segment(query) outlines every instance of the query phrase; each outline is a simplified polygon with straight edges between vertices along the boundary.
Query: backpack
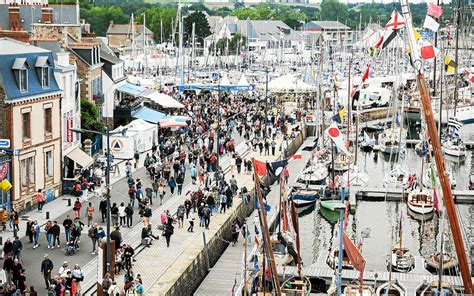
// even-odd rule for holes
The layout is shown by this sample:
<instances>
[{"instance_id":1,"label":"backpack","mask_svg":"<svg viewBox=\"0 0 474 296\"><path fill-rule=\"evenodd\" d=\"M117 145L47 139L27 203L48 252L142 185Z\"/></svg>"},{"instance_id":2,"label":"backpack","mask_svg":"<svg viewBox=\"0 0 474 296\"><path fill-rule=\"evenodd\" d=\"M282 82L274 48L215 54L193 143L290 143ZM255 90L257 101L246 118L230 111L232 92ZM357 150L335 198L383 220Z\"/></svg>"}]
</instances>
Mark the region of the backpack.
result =
<instances>
[{"instance_id":1,"label":"backpack","mask_svg":"<svg viewBox=\"0 0 474 296\"><path fill-rule=\"evenodd\" d=\"M204 208L203 210L203 214L205 217L209 217L210 215L210 209L208 208Z\"/></svg>"}]
</instances>

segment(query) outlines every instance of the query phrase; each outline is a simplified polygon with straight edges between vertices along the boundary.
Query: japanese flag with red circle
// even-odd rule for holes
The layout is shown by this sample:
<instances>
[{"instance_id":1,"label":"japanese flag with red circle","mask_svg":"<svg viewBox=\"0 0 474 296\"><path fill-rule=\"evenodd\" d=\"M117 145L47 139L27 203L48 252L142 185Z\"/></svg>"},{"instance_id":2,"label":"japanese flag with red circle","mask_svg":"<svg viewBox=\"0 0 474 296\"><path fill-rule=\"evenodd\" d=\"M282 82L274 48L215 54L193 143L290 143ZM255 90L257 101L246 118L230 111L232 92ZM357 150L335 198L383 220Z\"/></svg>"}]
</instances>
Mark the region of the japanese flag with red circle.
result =
<instances>
[{"instance_id":1,"label":"japanese flag with red circle","mask_svg":"<svg viewBox=\"0 0 474 296\"><path fill-rule=\"evenodd\" d=\"M332 140L339 150L346 154L349 154L349 151L347 150L343 136L338 127L336 123L337 122L333 122L326 130L325 132Z\"/></svg>"}]
</instances>

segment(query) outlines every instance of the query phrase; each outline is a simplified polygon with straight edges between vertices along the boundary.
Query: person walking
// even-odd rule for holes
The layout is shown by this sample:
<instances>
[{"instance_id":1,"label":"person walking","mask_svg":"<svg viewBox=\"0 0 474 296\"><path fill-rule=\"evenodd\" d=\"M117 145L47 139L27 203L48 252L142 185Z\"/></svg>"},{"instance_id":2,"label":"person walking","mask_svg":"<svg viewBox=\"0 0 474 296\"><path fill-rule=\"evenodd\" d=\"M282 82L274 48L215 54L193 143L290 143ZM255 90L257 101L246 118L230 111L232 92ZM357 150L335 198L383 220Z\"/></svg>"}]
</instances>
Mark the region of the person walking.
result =
<instances>
[{"instance_id":1,"label":"person walking","mask_svg":"<svg viewBox=\"0 0 474 296\"><path fill-rule=\"evenodd\" d=\"M33 228L34 226L33 234L34 242L33 249L37 248L39 245L38 241L39 243L40 230L40 226L37 221L36 219L34 222Z\"/></svg>"},{"instance_id":2,"label":"person walking","mask_svg":"<svg viewBox=\"0 0 474 296\"><path fill-rule=\"evenodd\" d=\"M160 200L160 205L164 204L163 203L163 199L165 194L165 187L163 183L160 183L158 187L158 192Z\"/></svg>"},{"instance_id":3,"label":"person walking","mask_svg":"<svg viewBox=\"0 0 474 296\"><path fill-rule=\"evenodd\" d=\"M26 235L27 235L29 239L29 243L33 243L33 221L30 219L29 218L26 224Z\"/></svg>"},{"instance_id":4,"label":"person walking","mask_svg":"<svg viewBox=\"0 0 474 296\"><path fill-rule=\"evenodd\" d=\"M88 236L91 240L92 244L92 250L91 254L94 255L96 254L96 247L98 239L98 224L93 222L92 227L89 228L88 232Z\"/></svg>"},{"instance_id":5,"label":"person walking","mask_svg":"<svg viewBox=\"0 0 474 296\"><path fill-rule=\"evenodd\" d=\"M147 204L144 211L143 216L143 220L145 228L146 227L150 224L150 220L152 216L152 210L150 206L150 205Z\"/></svg>"},{"instance_id":6,"label":"person walking","mask_svg":"<svg viewBox=\"0 0 474 296\"><path fill-rule=\"evenodd\" d=\"M101 214L101 218L103 224L104 223L107 217L107 199L104 197L103 197L100 202L99 205L99 210Z\"/></svg>"},{"instance_id":7,"label":"person walking","mask_svg":"<svg viewBox=\"0 0 474 296\"><path fill-rule=\"evenodd\" d=\"M177 215L178 224L178 228L183 228L184 220L184 216L186 212L186 209L184 205L182 204L180 204L177 209L176 215Z\"/></svg>"},{"instance_id":8,"label":"person walking","mask_svg":"<svg viewBox=\"0 0 474 296\"><path fill-rule=\"evenodd\" d=\"M121 226L125 225L126 221L126 211L125 213L126 208L123 202L122 202L118 208L118 215L120 220L119 225Z\"/></svg>"},{"instance_id":9,"label":"person walking","mask_svg":"<svg viewBox=\"0 0 474 296\"><path fill-rule=\"evenodd\" d=\"M241 171L242 163L243 161L240 155L238 154L236 154L236 157L235 161L238 175L239 173L240 175Z\"/></svg>"},{"instance_id":10,"label":"person walking","mask_svg":"<svg viewBox=\"0 0 474 296\"><path fill-rule=\"evenodd\" d=\"M86 209L87 226L89 227L93 224L93 220L94 210L95 210L90 201L87 208Z\"/></svg>"},{"instance_id":11,"label":"person walking","mask_svg":"<svg viewBox=\"0 0 474 296\"><path fill-rule=\"evenodd\" d=\"M154 204L153 203L153 188L149 187L146 187L145 190L145 194L149 201L150 205Z\"/></svg>"},{"instance_id":12,"label":"person walking","mask_svg":"<svg viewBox=\"0 0 474 296\"><path fill-rule=\"evenodd\" d=\"M165 236L167 247L169 247L170 241L171 236L174 234L174 226L172 225L173 221L174 220L170 217L168 217L167 222L164 226L163 236Z\"/></svg>"},{"instance_id":13,"label":"person walking","mask_svg":"<svg viewBox=\"0 0 474 296\"><path fill-rule=\"evenodd\" d=\"M54 249L53 236L52 223L51 221L47 221L47 222L44 229L45 231L46 238L48 245L48 249Z\"/></svg>"},{"instance_id":14,"label":"person walking","mask_svg":"<svg viewBox=\"0 0 474 296\"><path fill-rule=\"evenodd\" d=\"M195 232L193 231L194 227L195 216L194 211L191 211L188 216L189 227L188 227L187 231L190 232Z\"/></svg>"},{"instance_id":15,"label":"person walking","mask_svg":"<svg viewBox=\"0 0 474 296\"><path fill-rule=\"evenodd\" d=\"M174 193L174 191L176 186L176 182L173 176L171 176L169 182L168 180L168 185L170 189L171 195L175 194Z\"/></svg>"},{"instance_id":16,"label":"person walking","mask_svg":"<svg viewBox=\"0 0 474 296\"><path fill-rule=\"evenodd\" d=\"M184 176L183 174L179 174L176 180L177 188L177 194L180 195L182 194L182 192L184 181Z\"/></svg>"},{"instance_id":17,"label":"person walking","mask_svg":"<svg viewBox=\"0 0 474 296\"><path fill-rule=\"evenodd\" d=\"M130 228L131 227L133 226L133 220L132 222L134 212L133 207L129 203L125 209L126 217L126 226Z\"/></svg>"},{"instance_id":18,"label":"person walking","mask_svg":"<svg viewBox=\"0 0 474 296\"><path fill-rule=\"evenodd\" d=\"M119 210L116 203L113 203L111 210L112 225L118 225L118 218Z\"/></svg>"},{"instance_id":19,"label":"person walking","mask_svg":"<svg viewBox=\"0 0 474 296\"><path fill-rule=\"evenodd\" d=\"M132 206L133 207L135 203L136 190L134 185L130 185L129 187L128 194L129 198L129 202Z\"/></svg>"},{"instance_id":20,"label":"person walking","mask_svg":"<svg viewBox=\"0 0 474 296\"><path fill-rule=\"evenodd\" d=\"M82 206L82 204L79 199L80 198L76 198L76 200L74 204L73 209L75 214L75 218L80 218L80 214Z\"/></svg>"},{"instance_id":21,"label":"person walking","mask_svg":"<svg viewBox=\"0 0 474 296\"><path fill-rule=\"evenodd\" d=\"M276 141L273 139L271 142L271 146L272 156L275 156L276 145Z\"/></svg>"},{"instance_id":22,"label":"person walking","mask_svg":"<svg viewBox=\"0 0 474 296\"><path fill-rule=\"evenodd\" d=\"M72 277L75 283L75 293L77 293L72 295L83 295L81 294L82 290L82 286L81 283L84 279L84 274L79 264L75 264L74 269L70 272L72 272Z\"/></svg>"},{"instance_id":23,"label":"person walking","mask_svg":"<svg viewBox=\"0 0 474 296\"><path fill-rule=\"evenodd\" d=\"M73 223L72 218L71 220L70 215L67 215L66 219L63 222L63 226L65 230L66 243L69 242L70 233L70 229Z\"/></svg>"},{"instance_id":24,"label":"person walking","mask_svg":"<svg viewBox=\"0 0 474 296\"><path fill-rule=\"evenodd\" d=\"M208 205L206 204L203 209L203 211L204 225L206 229L210 229L209 228L210 221L211 211Z\"/></svg>"},{"instance_id":25,"label":"person walking","mask_svg":"<svg viewBox=\"0 0 474 296\"><path fill-rule=\"evenodd\" d=\"M42 189L38 189L37 196L36 194L36 199L38 210L38 212L42 212L43 207L45 203L45 197L43 191L42 193Z\"/></svg>"},{"instance_id":26,"label":"person walking","mask_svg":"<svg viewBox=\"0 0 474 296\"><path fill-rule=\"evenodd\" d=\"M57 248L61 247L60 246L60 227L57 222L58 221L54 221L52 226L52 230L53 236L52 245L54 246L55 243L57 243Z\"/></svg>"},{"instance_id":27,"label":"person walking","mask_svg":"<svg viewBox=\"0 0 474 296\"><path fill-rule=\"evenodd\" d=\"M54 267L53 263L50 259L47 253L46 255L45 253L44 258L41 264L41 271L43 275L46 287L46 289L49 289L50 288L51 280L51 271L52 271Z\"/></svg>"},{"instance_id":28,"label":"person walking","mask_svg":"<svg viewBox=\"0 0 474 296\"><path fill-rule=\"evenodd\" d=\"M13 242L12 249L13 259L17 259L20 260L21 258L21 252L23 248L23 245L19 237L15 237L15 239Z\"/></svg>"},{"instance_id":29,"label":"person walking","mask_svg":"<svg viewBox=\"0 0 474 296\"><path fill-rule=\"evenodd\" d=\"M220 195L220 202L221 206L220 208L220 212L221 214L223 210L224 214L226 212L227 198L226 194L222 193Z\"/></svg>"}]
</instances>

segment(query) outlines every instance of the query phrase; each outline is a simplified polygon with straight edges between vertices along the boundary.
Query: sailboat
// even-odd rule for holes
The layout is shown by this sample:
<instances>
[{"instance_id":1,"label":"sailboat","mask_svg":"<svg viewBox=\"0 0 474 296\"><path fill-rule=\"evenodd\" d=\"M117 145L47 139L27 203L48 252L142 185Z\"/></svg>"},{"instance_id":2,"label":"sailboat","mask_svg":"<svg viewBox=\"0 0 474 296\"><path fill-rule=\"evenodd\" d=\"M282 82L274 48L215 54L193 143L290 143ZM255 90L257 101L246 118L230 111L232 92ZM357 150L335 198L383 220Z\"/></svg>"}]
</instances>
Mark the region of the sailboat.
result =
<instances>
[{"instance_id":1,"label":"sailboat","mask_svg":"<svg viewBox=\"0 0 474 296\"><path fill-rule=\"evenodd\" d=\"M394 169L390 170L385 177L383 182L383 186L387 188L408 188L409 184L409 175L407 171L399 166Z\"/></svg>"},{"instance_id":2,"label":"sailboat","mask_svg":"<svg viewBox=\"0 0 474 296\"><path fill-rule=\"evenodd\" d=\"M414 259L413 255L409 249L403 246L402 241L403 243L403 233L402 229L403 221L402 215L400 219L399 232L399 241L392 248L389 260L390 260L389 268L394 271L401 272L409 272L414 266Z\"/></svg>"},{"instance_id":3,"label":"sailboat","mask_svg":"<svg viewBox=\"0 0 474 296\"><path fill-rule=\"evenodd\" d=\"M293 227L295 231L296 235L296 248L298 256L297 257L298 274L289 278L282 284L281 289L282 295L291 296L309 296L311 292L311 283L309 279L302 274L301 262L300 249L299 226L298 220L298 216L296 212L296 207L292 203L291 210L291 215Z\"/></svg>"},{"instance_id":4,"label":"sailboat","mask_svg":"<svg viewBox=\"0 0 474 296\"><path fill-rule=\"evenodd\" d=\"M413 190L408 194L408 199L407 203L409 215L414 219L421 221L425 221L429 220L433 218L434 212L434 204L433 199L431 195L428 191L417 188Z\"/></svg>"},{"instance_id":5,"label":"sailboat","mask_svg":"<svg viewBox=\"0 0 474 296\"><path fill-rule=\"evenodd\" d=\"M316 162L316 163L309 166L305 169L303 171L299 177L298 182L309 184L313 184L320 185L324 183L326 179L329 174L327 167L323 164L319 162Z\"/></svg>"},{"instance_id":6,"label":"sailboat","mask_svg":"<svg viewBox=\"0 0 474 296\"><path fill-rule=\"evenodd\" d=\"M364 172L361 171L358 166L355 165L343 174L341 178L341 182L342 186L346 186L348 185L351 187L364 187L368 184L369 178L368 174Z\"/></svg>"}]
</instances>

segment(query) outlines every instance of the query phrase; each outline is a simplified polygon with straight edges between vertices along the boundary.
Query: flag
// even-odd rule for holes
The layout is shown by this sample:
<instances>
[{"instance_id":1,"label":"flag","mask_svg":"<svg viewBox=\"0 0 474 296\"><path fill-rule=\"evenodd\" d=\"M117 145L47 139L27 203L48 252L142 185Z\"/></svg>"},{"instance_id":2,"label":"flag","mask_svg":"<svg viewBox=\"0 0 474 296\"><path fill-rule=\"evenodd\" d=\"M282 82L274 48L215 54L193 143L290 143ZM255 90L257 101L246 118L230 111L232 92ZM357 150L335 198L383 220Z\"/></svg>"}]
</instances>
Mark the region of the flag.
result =
<instances>
[{"instance_id":1,"label":"flag","mask_svg":"<svg viewBox=\"0 0 474 296\"><path fill-rule=\"evenodd\" d=\"M286 166L288 162L288 159L283 159L285 160L276 161L269 164L272 172L275 176L279 176L283 170ZM268 170L268 167L267 168Z\"/></svg>"},{"instance_id":2,"label":"flag","mask_svg":"<svg viewBox=\"0 0 474 296\"><path fill-rule=\"evenodd\" d=\"M413 29L415 38L416 42L417 41L421 38L421 34L415 29Z\"/></svg>"},{"instance_id":3,"label":"flag","mask_svg":"<svg viewBox=\"0 0 474 296\"><path fill-rule=\"evenodd\" d=\"M455 129L456 130L460 130L460 129L463 125L464 124L460 122L454 118L449 118L448 121L448 127L451 127Z\"/></svg>"},{"instance_id":4,"label":"flag","mask_svg":"<svg viewBox=\"0 0 474 296\"><path fill-rule=\"evenodd\" d=\"M423 141L422 144L422 148L421 153L422 157L425 157L427 154L428 147L426 146L428 146L426 141Z\"/></svg>"},{"instance_id":5,"label":"flag","mask_svg":"<svg viewBox=\"0 0 474 296\"><path fill-rule=\"evenodd\" d=\"M262 176L264 176L266 173L267 172L266 163L259 161L255 159L254 160L254 166L256 170L257 175Z\"/></svg>"},{"instance_id":6,"label":"flag","mask_svg":"<svg viewBox=\"0 0 474 296\"><path fill-rule=\"evenodd\" d=\"M253 269L254 274L258 274L258 273L260 269L258 260L258 256L256 255L254 255L254 271ZM255 237L255 241L258 242L258 241ZM258 243L257 246L258 248Z\"/></svg>"},{"instance_id":7,"label":"flag","mask_svg":"<svg viewBox=\"0 0 474 296\"><path fill-rule=\"evenodd\" d=\"M370 70L371 66L369 64L362 78L362 83L364 83L369 77Z\"/></svg>"},{"instance_id":8,"label":"flag","mask_svg":"<svg viewBox=\"0 0 474 296\"><path fill-rule=\"evenodd\" d=\"M383 41L381 45L381 49L385 49L397 35L398 33L398 31L396 30L386 30L386 31L383 37Z\"/></svg>"},{"instance_id":9,"label":"flag","mask_svg":"<svg viewBox=\"0 0 474 296\"><path fill-rule=\"evenodd\" d=\"M430 60L435 58L439 51L438 49L431 44L427 42L420 41L420 54L422 58L426 60Z\"/></svg>"},{"instance_id":10,"label":"flag","mask_svg":"<svg viewBox=\"0 0 474 296\"><path fill-rule=\"evenodd\" d=\"M349 154L349 153L345 145L343 137L340 131L335 122L333 122L326 130L325 132L332 140L338 149L345 153L345 154Z\"/></svg>"},{"instance_id":11,"label":"flag","mask_svg":"<svg viewBox=\"0 0 474 296\"><path fill-rule=\"evenodd\" d=\"M362 237L359 241L357 248L359 251L360 252L362 252L362 248L363 244Z\"/></svg>"},{"instance_id":12,"label":"flag","mask_svg":"<svg viewBox=\"0 0 474 296\"><path fill-rule=\"evenodd\" d=\"M443 7L433 4L428 5L427 14L436 18L438 18L442 15L443 11Z\"/></svg>"},{"instance_id":13,"label":"flag","mask_svg":"<svg viewBox=\"0 0 474 296\"><path fill-rule=\"evenodd\" d=\"M299 153L296 153L288 158L288 161L297 160L301 160L302 158L302 154L298 152Z\"/></svg>"},{"instance_id":14,"label":"flag","mask_svg":"<svg viewBox=\"0 0 474 296\"><path fill-rule=\"evenodd\" d=\"M342 123L343 120L346 112L347 110L345 106L343 109L339 111L339 113L334 115L331 119L336 122L338 123Z\"/></svg>"},{"instance_id":15,"label":"flag","mask_svg":"<svg viewBox=\"0 0 474 296\"><path fill-rule=\"evenodd\" d=\"M432 166L431 165L430 172L430 176L433 189L434 205L434 207L437 212L439 211L439 201L437 195L437 190L436 192L437 187L436 180L436 176Z\"/></svg>"},{"instance_id":16,"label":"flag","mask_svg":"<svg viewBox=\"0 0 474 296\"><path fill-rule=\"evenodd\" d=\"M445 71L449 74L455 73L454 72L458 65L457 64L450 56L446 55L445 58Z\"/></svg>"},{"instance_id":17,"label":"flag","mask_svg":"<svg viewBox=\"0 0 474 296\"><path fill-rule=\"evenodd\" d=\"M265 204L265 209L267 213L270 212L271 208L271 205L267 204Z\"/></svg>"},{"instance_id":18,"label":"flag","mask_svg":"<svg viewBox=\"0 0 474 296\"><path fill-rule=\"evenodd\" d=\"M396 10L395 9L392 13L391 18L384 28L392 30L397 30L404 27L405 25L404 19L403 18L401 14Z\"/></svg>"},{"instance_id":19,"label":"flag","mask_svg":"<svg viewBox=\"0 0 474 296\"><path fill-rule=\"evenodd\" d=\"M465 70L465 72L471 82L474 83L474 74L469 72L468 70Z\"/></svg>"},{"instance_id":20,"label":"flag","mask_svg":"<svg viewBox=\"0 0 474 296\"><path fill-rule=\"evenodd\" d=\"M437 32L440 26L438 22L428 15L426 15L424 22L423 27L428 29L434 32Z\"/></svg>"},{"instance_id":21,"label":"flag","mask_svg":"<svg viewBox=\"0 0 474 296\"><path fill-rule=\"evenodd\" d=\"M258 225L255 225L254 229L255 235L255 237L257 240L256 236L260 235L259 234L259 230L257 226Z\"/></svg>"}]
</instances>

